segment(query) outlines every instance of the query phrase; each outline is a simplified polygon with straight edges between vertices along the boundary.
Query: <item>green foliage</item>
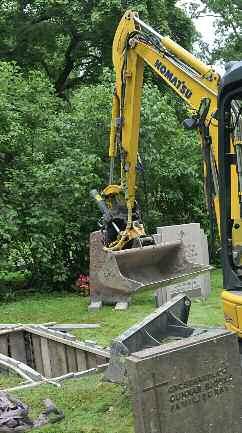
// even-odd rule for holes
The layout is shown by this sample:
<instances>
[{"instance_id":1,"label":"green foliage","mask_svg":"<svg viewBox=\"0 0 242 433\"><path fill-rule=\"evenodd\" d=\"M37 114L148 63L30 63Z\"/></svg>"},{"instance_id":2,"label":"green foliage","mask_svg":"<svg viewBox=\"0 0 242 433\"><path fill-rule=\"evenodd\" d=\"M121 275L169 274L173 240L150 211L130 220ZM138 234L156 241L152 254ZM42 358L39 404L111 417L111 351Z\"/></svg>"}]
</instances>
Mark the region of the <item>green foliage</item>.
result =
<instances>
[{"instance_id":1,"label":"green foliage","mask_svg":"<svg viewBox=\"0 0 242 433\"><path fill-rule=\"evenodd\" d=\"M0 140L2 160L1 189L0 239L2 246L1 253L2 259L8 271L26 270L32 274L31 284L35 287L57 287L69 286L79 271L86 272L88 268L88 241L90 232L97 227L98 212L89 196L90 189L94 187L100 188L108 183L108 149L112 95L112 81L109 71L105 71L103 84L92 86L83 86L72 95L69 104L64 104L54 93L53 88L40 72L32 72L26 79L15 65L3 63L0 66L0 85L1 89L0 110L4 117L0 122ZM140 199L143 210L147 209L147 201L150 213L144 213L144 220L149 231L153 231L156 225L196 220L201 221L203 215L200 161L201 156L196 137L184 131L177 120L175 103L170 95L161 95L156 86L146 85L144 89L142 112L141 142L140 146L145 169L147 196L145 196L140 175Z\"/></svg>"},{"instance_id":2,"label":"green foliage","mask_svg":"<svg viewBox=\"0 0 242 433\"><path fill-rule=\"evenodd\" d=\"M54 91L48 80L44 75L37 71L32 71L25 79L16 65L5 62L0 62L0 89L1 93L0 102L0 127L1 131L0 140L0 160L1 174L11 167L18 168L30 161L35 150L45 151L46 144L44 140L47 133L51 120L55 115L56 111L61 105L54 95ZM39 148L39 139L41 136L41 148Z\"/></svg>"},{"instance_id":3,"label":"green foliage","mask_svg":"<svg viewBox=\"0 0 242 433\"><path fill-rule=\"evenodd\" d=\"M0 283L1 293L3 289L4 290L12 290L25 287L30 279L31 275L30 272L24 271L11 272L5 271L0 271Z\"/></svg>"},{"instance_id":4,"label":"green foliage","mask_svg":"<svg viewBox=\"0 0 242 433\"><path fill-rule=\"evenodd\" d=\"M150 23L162 33L169 34L186 48L190 48L193 38L193 24L180 9L176 8L175 1L159 0L152 2L146 0L124 1L116 0L102 1L57 1L36 0L32 2L15 0L0 4L1 41L0 45L0 85L0 241L1 245L0 258L2 268L14 286L13 273L25 272L33 287L55 288L70 287L77 273L88 271L88 242L90 232L97 228L98 211L88 195L92 187L100 188L108 183L108 150L113 84L113 77L110 71L113 35L123 13L130 8L138 11L142 19ZM141 146L146 174L147 193L150 211L144 218L148 229L153 231L156 225L202 218L202 209L199 148L193 135L185 133L179 126L176 114L177 105L173 96L161 95L156 86L146 85L144 93L142 115ZM140 190L140 199L143 209L147 208L143 186ZM64 93L70 100L58 98ZM76 89L68 94L67 89Z\"/></svg>"},{"instance_id":5,"label":"green foliage","mask_svg":"<svg viewBox=\"0 0 242 433\"><path fill-rule=\"evenodd\" d=\"M193 16L204 16L213 14L216 19L215 23L216 31L216 38L210 61L222 60L226 61L237 60L241 60L242 54L242 9L241 0L203 0L199 3L192 1L190 3Z\"/></svg>"},{"instance_id":6,"label":"green foliage","mask_svg":"<svg viewBox=\"0 0 242 433\"><path fill-rule=\"evenodd\" d=\"M141 144L141 153L145 170L144 174L146 187L146 195L141 196L144 210L148 209L144 216L149 231L154 231L156 226L197 221L205 223L201 155L201 151L197 135L184 130L176 116L176 100L168 94L161 96L157 88L145 85L142 109Z\"/></svg>"},{"instance_id":7,"label":"green foliage","mask_svg":"<svg viewBox=\"0 0 242 433\"><path fill-rule=\"evenodd\" d=\"M169 36L179 44L188 50L192 50L192 43L196 40L197 34L195 27L192 22L190 18L182 11L182 9L176 7L176 0L165 0L165 6L166 14L165 14L168 24L169 29L168 32Z\"/></svg>"},{"instance_id":8,"label":"green foliage","mask_svg":"<svg viewBox=\"0 0 242 433\"><path fill-rule=\"evenodd\" d=\"M22 263L31 271L33 277L32 281L37 285L41 282L47 285L56 284L67 281L71 273L72 277L79 271L79 263L85 261L87 244L92 221L90 207L88 198L90 189L93 183L98 183L98 178L95 174L97 162L97 157L85 154L79 149L74 149L71 154L57 159L51 164L45 164L39 159L39 166L34 165L30 168L13 173L6 189L9 201L13 203L18 212L18 235L13 238L11 244L11 257L15 256L15 264Z\"/></svg>"},{"instance_id":9,"label":"green foliage","mask_svg":"<svg viewBox=\"0 0 242 433\"><path fill-rule=\"evenodd\" d=\"M138 10L142 17L163 32L171 34L180 43L186 47L190 47L193 30L191 22L180 9L176 8L174 1L162 0L156 0L152 2L148 0L100 0L96 1L92 0L60 0L56 1L42 0L25 1L17 0L1 1L0 8L0 60L15 61L26 72L34 68L43 71L54 85L58 94L62 95L65 90L75 87L83 83L90 83L97 82L104 66L112 66L112 54L111 50L114 33L122 15L128 9Z\"/></svg>"},{"instance_id":10,"label":"green foliage","mask_svg":"<svg viewBox=\"0 0 242 433\"><path fill-rule=\"evenodd\" d=\"M96 214L92 219L92 205L89 199L89 191L93 184L100 184L98 173L100 162L94 147L92 152L83 139L82 131L86 134L88 130L88 122L87 117L80 126L79 141L74 138L74 134L78 136L74 119L67 111L66 116L60 101L53 93L53 89L39 72L31 74L28 79L24 79L14 65L2 64L0 71L0 83L1 87L0 110L5 106L5 116L0 125L0 140L3 169L1 173L2 183L0 226L1 255L2 261L7 262L10 270L26 269L31 272L33 282L36 286L59 284L73 278L79 269L81 263L86 263L87 245L90 230L96 221Z\"/></svg>"},{"instance_id":11,"label":"green foliage","mask_svg":"<svg viewBox=\"0 0 242 433\"><path fill-rule=\"evenodd\" d=\"M208 8L212 11L218 16L216 25L217 31L216 35L215 48L213 52L213 58L216 60L221 58L226 61L237 60L241 60L242 52L242 20L241 7L238 3L231 0L222 1L220 0L208 0Z\"/></svg>"}]
</instances>

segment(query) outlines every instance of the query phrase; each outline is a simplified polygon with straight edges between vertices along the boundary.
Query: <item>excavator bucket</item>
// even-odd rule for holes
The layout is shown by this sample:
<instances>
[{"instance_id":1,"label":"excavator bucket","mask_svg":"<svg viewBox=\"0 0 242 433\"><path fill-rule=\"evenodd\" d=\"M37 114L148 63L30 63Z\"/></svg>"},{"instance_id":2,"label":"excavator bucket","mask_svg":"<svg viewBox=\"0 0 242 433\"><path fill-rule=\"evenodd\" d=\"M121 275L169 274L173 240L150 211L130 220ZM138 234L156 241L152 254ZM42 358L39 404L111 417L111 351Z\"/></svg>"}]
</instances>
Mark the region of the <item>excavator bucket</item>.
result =
<instances>
[{"instance_id":1,"label":"excavator bucket","mask_svg":"<svg viewBox=\"0 0 242 433\"><path fill-rule=\"evenodd\" d=\"M131 295L136 291L147 288L152 288L156 289L189 279L203 272L207 272L212 268L208 265L202 265L189 262L185 256L184 246L182 242L174 242L128 249L115 252L108 251L104 251L103 248L101 232L95 232L91 234L90 247L90 289L91 303L90 308L99 308L102 304L128 304Z\"/></svg>"}]
</instances>

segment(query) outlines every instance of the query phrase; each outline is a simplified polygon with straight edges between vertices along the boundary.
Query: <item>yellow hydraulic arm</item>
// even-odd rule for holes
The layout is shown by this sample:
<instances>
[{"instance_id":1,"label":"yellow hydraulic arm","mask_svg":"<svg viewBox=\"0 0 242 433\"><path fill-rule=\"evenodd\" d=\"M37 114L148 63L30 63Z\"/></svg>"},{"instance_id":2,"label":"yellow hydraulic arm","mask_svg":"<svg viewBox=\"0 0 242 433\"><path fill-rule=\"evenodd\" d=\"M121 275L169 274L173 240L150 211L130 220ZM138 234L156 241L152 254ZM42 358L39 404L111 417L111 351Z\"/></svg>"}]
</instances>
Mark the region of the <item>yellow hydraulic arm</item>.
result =
<instances>
[{"instance_id":1,"label":"yellow hydraulic arm","mask_svg":"<svg viewBox=\"0 0 242 433\"><path fill-rule=\"evenodd\" d=\"M135 239L140 241L145 235L144 229L137 216L135 199L136 187L136 170L138 159L138 149L144 64L146 64L168 84L188 105L195 113L194 125L198 127L210 169L213 185L213 204L219 223L218 185L217 174L218 150L218 137L216 116L218 89L220 77L211 67L206 65L168 37L163 37L149 26L140 20L137 13L128 11L121 20L116 32L113 44L113 61L116 77L115 90L113 98L112 119L109 150L110 164L110 178L109 185L102 191L101 195L96 195L97 200L106 202L109 211L115 215L113 219L114 235L107 240L106 247L110 250L119 250L127 247L130 242ZM121 162L120 185L113 184L115 160L119 154ZM122 208L122 218L118 216L116 210L118 202L118 209ZM205 176L207 176L207 167L205 163Z\"/></svg>"},{"instance_id":2,"label":"yellow hydraulic arm","mask_svg":"<svg viewBox=\"0 0 242 433\"><path fill-rule=\"evenodd\" d=\"M169 38L162 36L148 25L141 21L137 13L128 11L121 20L117 29L113 44L113 61L116 79L112 110L112 119L109 150L110 164L110 176L108 186L99 194L95 190L91 193L97 201L102 212L106 238L104 242L107 251L120 253L122 249L147 245L145 233L139 214L139 209L135 199L137 182L136 173L139 162L138 148L144 65L148 65L175 93L181 97L193 112L192 118L185 121L185 126L197 129L201 139L204 161L204 171L210 210L215 210L221 241L224 292L222 294L226 326L242 338L242 61L235 64L230 64L221 81L219 76L213 69L202 62ZM118 182L114 181L116 177L115 163L117 159L120 164ZM148 243L153 241L148 237Z\"/></svg>"}]
</instances>

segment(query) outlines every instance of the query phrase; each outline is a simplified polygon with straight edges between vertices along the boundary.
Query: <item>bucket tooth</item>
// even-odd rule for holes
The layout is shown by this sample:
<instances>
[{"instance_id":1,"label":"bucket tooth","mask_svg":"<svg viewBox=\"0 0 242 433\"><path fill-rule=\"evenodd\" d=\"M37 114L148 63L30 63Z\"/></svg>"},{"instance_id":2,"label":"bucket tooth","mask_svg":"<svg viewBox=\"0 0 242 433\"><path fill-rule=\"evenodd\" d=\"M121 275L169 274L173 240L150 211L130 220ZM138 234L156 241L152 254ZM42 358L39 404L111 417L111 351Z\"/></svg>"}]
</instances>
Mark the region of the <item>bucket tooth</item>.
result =
<instances>
[{"instance_id":1,"label":"bucket tooth","mask_svg":"<svg viewBox=\"0 0 242 433\"><path fill-rule=\"evenodd\" d=\"M184 246L181 241L147 246L140 248L134 248L118 251L104 251L100 232L95 232L91 234L90 245L90 288L91 300L102 300L103 303L112 304L119 302L128 302L131 294L141 289L150 288L156 289L189 279L203 272L207 272L212 268L208 265L202 265L190 262L186 259L185 254Z\"/></svg>"}]
</instances>

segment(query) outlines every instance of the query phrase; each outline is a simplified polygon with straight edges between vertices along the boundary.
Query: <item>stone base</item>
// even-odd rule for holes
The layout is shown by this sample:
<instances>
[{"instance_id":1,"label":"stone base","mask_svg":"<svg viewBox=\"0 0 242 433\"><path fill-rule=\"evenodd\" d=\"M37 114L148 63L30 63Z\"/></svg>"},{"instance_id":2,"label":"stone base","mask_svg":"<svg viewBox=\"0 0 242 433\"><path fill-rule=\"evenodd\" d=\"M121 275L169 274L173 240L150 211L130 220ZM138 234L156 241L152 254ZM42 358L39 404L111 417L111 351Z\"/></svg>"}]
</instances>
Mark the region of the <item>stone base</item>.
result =
<instances>
[{"instance_id":1,"label":"stone base","mask_svg":"<svg viewBox=\"0 0 242 433\"><path fill-rule=\"evenodd\" d=\"M91 301L91 303L88 307L88 310L91 311L96 311L101 309L102 307L102 302L100 301L94 302L96 301Z\"/></svg>"},{"instance_id":2,"label":"stone base","mask_svg":"<svg viewBox=\"0 0 242 433\"><path fill-rule=\"evenodd\" d=\"M127 310L129 305L128 301L124 301L120 302L117 302L115 308L115 310L119 310L119 311L123 310Z\"/></svg>"},{"instance_id":3,"label":"stone base","mask_svg":"<svg viewBox=\"0 0 242 433\"><path fill-rule=\"evenodd\" d=\"M125 291L123 295L120 290L115 290L105 286L105 285L100 282L99 272L103 267L107 257L107 252L103 251L102 235L101 231L97 231L90 234L90 273L89 271L90 278L90 299L91 303L89 307L90 310L99 310L104 305L110 305L115 306L115 309L120 310L127 310L130 298ZM110 267L112 267L112 263L110 261Z\"/></svg>"}]
</instances>

